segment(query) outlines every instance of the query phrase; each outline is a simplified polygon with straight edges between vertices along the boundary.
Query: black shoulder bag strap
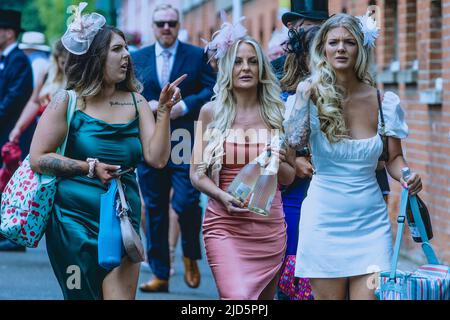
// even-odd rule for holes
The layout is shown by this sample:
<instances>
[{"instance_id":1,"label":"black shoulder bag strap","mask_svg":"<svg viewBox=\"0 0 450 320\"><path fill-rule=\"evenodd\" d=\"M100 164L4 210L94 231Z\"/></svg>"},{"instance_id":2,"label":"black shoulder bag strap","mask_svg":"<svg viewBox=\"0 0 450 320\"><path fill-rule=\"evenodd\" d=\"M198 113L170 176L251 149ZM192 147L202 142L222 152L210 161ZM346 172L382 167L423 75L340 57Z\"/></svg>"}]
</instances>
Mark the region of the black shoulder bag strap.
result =
<instances>
[{"instance_id":1,"label":"black shoulder bag strap","mask_svg":"<svg viewBox=\"0 0 450 320\"><path fill-rule=\"evenodd\" d=\"M383 143L383 151L379 159L379 161L383 161L387 162L389 160L388 143L388 138L386 135L385 124L383 112L382 107L382 103L381 99L380 92L378 89L377 91L378 105L380 114L381 126L381 133L380 135L382 139Z\"/></svg>"}]
</instances>

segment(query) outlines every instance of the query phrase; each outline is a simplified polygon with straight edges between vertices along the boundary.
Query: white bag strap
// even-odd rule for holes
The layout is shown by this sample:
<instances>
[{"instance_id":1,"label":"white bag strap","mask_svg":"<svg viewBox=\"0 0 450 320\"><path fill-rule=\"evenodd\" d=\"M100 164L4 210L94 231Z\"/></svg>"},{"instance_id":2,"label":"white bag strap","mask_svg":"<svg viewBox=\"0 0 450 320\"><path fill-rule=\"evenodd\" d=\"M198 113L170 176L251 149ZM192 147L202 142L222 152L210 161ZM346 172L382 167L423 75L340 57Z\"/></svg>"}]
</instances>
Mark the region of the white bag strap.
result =
<instances>
[{"instance_id":1,"label":"white bag strap","mask_svg":"<svg viewBox=\"0 0 450 320\"><path fill-rule=\"evenodd\" d=\"M121 184L120 178L117 178L115 179L117 184L119 195L120 200L122 209L121 211L122 214L127 215L127 213L129 209L128 203L127 203L124 192L122 182Z\"/></svg>"}]
</instances>

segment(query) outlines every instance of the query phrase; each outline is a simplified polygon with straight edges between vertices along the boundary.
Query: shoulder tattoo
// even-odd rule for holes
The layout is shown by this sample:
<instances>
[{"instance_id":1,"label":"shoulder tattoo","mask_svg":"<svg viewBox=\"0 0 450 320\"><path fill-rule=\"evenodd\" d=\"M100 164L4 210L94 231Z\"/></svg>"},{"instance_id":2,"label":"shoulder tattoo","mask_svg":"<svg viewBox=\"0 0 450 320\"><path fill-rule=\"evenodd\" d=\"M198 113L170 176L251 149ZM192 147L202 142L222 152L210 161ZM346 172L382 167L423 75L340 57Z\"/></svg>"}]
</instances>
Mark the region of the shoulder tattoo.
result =
<instances>
[{"instance_id":1,"label":"shoulder tattoo","mask_svg":"<svg viewBox=\"0 0 450 320\"><path fill-rule=\"evenodd\" d=\"M68 96L68 95L67 91L63 90L58 90L57 92L52 98L47 108L49 108L53 110L56 110L58 107L60 105L66 101Z\"/></svg>"}]
</instances>

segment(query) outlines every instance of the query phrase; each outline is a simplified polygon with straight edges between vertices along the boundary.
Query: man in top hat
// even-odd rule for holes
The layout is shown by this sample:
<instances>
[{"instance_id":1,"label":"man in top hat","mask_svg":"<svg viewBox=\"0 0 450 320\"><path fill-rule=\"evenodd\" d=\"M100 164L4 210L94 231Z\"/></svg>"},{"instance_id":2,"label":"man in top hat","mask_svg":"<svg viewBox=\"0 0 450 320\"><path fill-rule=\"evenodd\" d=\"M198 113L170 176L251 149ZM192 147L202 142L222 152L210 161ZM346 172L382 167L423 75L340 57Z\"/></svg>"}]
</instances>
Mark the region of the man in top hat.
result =
<instances>
[{"instance_id":1,"label":"man in top hat","mask_svg":"<svg viewBox=\"0 0 450 320\"><path fill-rule=\"evenodd\" d=\"M19 34L24 31L21 26L21 13L14 10L0 10L0 149L9 139L9 134L15 124L32 93L33 87L33 81L31 65L27 57L22 50L18 49L17 39ZM25 251L24 247L18 246L6 240L0 240L0 251L10 250ZM28 153L26 146L22 151ZM0 154L0 163L4 162Z\"/></svg>"},{"instance_id":2,"label":"man in top hat","mask_svg":"<svg viewBox=\"0 0 450 320\"><path fill-rule=\"evenodd\" d=\"M291 0L291 11L283 14L282 19L283 24L289 29L296 29L297 31L301 28L306 29L314 25L320 25L329 18L328 7L328 0ZM279 81L284 76L284 66L286 58L286 54L272 61L272 66Z\"/></svg>"}]
</instances>

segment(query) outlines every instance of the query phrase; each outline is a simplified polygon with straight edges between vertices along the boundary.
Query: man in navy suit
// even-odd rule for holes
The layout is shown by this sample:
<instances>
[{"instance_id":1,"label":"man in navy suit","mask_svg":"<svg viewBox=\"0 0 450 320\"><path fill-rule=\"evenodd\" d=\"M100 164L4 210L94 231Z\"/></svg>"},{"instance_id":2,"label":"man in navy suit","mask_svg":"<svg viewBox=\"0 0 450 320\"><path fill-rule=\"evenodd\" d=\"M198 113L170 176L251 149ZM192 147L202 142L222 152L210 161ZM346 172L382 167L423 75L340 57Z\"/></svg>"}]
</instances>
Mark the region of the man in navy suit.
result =
<instances>
[{"instance_id":1,"label":"man in navy suit","mask_svg":"<svg viewBox=\"0 0 450 320\"><path fill-rule=\"evenodd\" d=\"M179 11L170 5L161 5L156 7L153 13L153 28L156 40L155 44L135 52L132 57L138 79L143 83L144 89L142 93L155 113L162 86L186 73L188 78L179 85L183 99L171 110L172 154L166 167L160 170L149 167L142 163L138 166L139 182L145 204L147 239L147 255L154 277L148 282L141 285L140 289L145 292L168 292L170 264L168 235L169 229L169 213L170 189L173 188L172 207L177 214L180 227L185 271L184 280L190 288L199 287L200 275L196 260L201 258L200 238L201 220L201 209L199 205L199 192L192 186L189 176L189 157L194 137L194 123L198 118L200 109L212 96L215 77L212 69L207 63L202 49L182 42L177 39L180 26L179 21ZM179 152L172 148L181 142L189 145L188 155L185 148Z\"/></svg>"},{"instance_id":2,"label":"man in navy suit","mask_svg":"<svg viewBox=\"0 0 450 320\"><path fill-rule=\"evenodd\" d=\"M21 13L13 10L0 10L0 149L9 139L9 135L32 93L33 87L32 69L29 61L27 57L18 47L17 39L20 32L24 31L21 27ZM4 239L0 241L0 251L12 250L17 251L24 251L24 247L18 246ZM28 153L27 144L29 149L29 143L25 143L21 148L24 153ZM0 154L0 164L3 162Z\"/></svg>"}]
</instances>

